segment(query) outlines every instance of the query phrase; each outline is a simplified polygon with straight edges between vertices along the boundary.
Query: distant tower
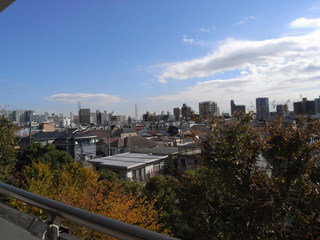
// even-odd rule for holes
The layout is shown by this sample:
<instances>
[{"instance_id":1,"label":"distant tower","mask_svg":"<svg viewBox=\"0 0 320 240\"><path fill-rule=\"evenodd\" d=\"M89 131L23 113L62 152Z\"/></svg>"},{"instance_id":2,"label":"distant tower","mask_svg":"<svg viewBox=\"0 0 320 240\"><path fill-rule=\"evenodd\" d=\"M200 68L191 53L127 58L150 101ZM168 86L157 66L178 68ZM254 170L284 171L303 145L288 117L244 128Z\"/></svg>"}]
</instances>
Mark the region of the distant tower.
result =
<instances>
[{"instance_id":1,"label":"distant tower","mask_svg":"<svg viewBox=\"0 0 320 240\"><path fill-rule=\"evenodd\" d=\"M138 112L138 107L136 103L135 105L135 119L137 122Z\"/></svg>"},{"instance_id":2,"label":"distant tower","mask_svg":"<svg viewBox=\"0 0 320 240\"><path fill-rule=\"evenodd\" d=\"M80 111L81 107L81 103L82 102L78 101L78 113Z\"/></svg>"}]
</instances>

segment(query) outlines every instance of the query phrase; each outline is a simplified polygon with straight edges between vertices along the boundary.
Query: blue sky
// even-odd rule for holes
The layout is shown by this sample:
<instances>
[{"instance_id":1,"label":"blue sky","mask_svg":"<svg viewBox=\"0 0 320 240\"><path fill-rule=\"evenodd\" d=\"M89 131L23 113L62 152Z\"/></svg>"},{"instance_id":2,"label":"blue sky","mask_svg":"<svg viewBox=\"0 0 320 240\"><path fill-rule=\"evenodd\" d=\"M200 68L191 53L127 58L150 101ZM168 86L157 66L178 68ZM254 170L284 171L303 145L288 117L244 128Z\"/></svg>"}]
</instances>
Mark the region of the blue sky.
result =
<instances>
[{"instance_id":1,"label":"blue sky","mask_svg":"<svg viewBox=\"0 0 320 240\"><path fill-rule=\"evenodd\" d=\"M198 112L198 103L202 101L213 101L217 102L221 112L230 112L230 100L234 99L236 104L245 104L248 110L254 110L256 97L269 97L270 103L280 104L290 100L289 107L302 96L312 100L320 96L320 1L271 0L265 1L233 1L145 0L112 1L104 0L58 0L54 1L32 0L17 0L0 14L0 107L12 110L19 109L34 110L38 113L77 113L78 100L83 108L90 108L92 112L96 110L116 111L124 115L134 117L137 103L139 116L148 111L152 112L171 111L185 102Z\"/></svg>"}]
</instances>

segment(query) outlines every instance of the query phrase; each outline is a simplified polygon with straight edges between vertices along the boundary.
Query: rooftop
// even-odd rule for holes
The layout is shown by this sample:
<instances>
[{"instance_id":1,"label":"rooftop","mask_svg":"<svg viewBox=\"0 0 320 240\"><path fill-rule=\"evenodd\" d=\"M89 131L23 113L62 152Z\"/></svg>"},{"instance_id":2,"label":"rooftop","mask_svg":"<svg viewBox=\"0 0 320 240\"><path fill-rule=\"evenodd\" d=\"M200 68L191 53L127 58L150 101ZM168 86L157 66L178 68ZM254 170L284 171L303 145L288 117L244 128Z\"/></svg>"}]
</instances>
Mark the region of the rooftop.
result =
<instances>
[{"instance_id":1,"label":"rooftop","mask_svg":"<svg viewBox=\"0 0 320 240\"><path fill-rule=\"evenodd\" d=\"M89 160L88 162L100 165L101 166L111 167L118 168L129 169L133 168L138 167L145 164L154 162L158 161L167 157L167 155L157 155L141 153L122 153L124 154L119 154L111 156L104 157L97 159Z\"/></svg>"}]
</instances>

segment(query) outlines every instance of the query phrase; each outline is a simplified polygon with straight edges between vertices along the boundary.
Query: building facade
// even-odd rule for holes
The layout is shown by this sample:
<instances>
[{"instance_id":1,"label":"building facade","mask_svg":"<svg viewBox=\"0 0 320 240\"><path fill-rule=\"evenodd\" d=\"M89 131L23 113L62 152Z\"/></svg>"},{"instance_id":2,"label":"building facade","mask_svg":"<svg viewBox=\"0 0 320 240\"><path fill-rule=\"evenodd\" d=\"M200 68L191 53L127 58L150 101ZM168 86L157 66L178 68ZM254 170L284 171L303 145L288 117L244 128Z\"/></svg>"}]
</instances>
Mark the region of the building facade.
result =
<instances>
[{"instance_id":1,"label":"building facade","mask_svg":"<svg viewBox=\"0 0 320 240\"><path fill-rule=\"evenodd\" d=\"M90 122L90 109L79 109L79 124L83 124L81 125L88 124L89 126Z\"/></svg>"},{"instance_id":2,"label":"building facade","mask_svg":"<svg viewBox=\"0 0 320 240\"><path fill-rule=\"evenodd\" d=\"M315 105L315 101L308 101L307 98L303 98L301 102L295 102L293 103L294 109L294 114L297 115L304 114L302 115L309 114L315 114L316 110Z\"/></svg>"},{"instance_id":3,"label":"building facade","mask_svg":"<svg viewBox=\"0 0 320 240\"><path fill-rule=\"evenodd\" d=\"M268 120L270 115L269 110L269 99L266 97L262 98L256 98L256 107L257 119L261 121L265 121Z\"/></svg>"},{"instance_id":4,"label":"building facade","mask_svg":"<svg viewBox=\"0 0 320 240\"><path fill-rule=\"evenodd\" d=\"M245 105L237 105L233 102L235 101L233 100L230 101L231 109L231 116L235 117L242 114L242 115L246 113L246 109Z\"/></svg>"},{"instance_id":5,"label":"building facade","mask_svg":"<svg viewBox=\"0 0 320 240\"><path fill-rule=\"evenodd\" d=\"M200 116L219 116L219 109L217 103L212 101L204 101L199 103L199 112Z\"/></svg>"}]
</instances>

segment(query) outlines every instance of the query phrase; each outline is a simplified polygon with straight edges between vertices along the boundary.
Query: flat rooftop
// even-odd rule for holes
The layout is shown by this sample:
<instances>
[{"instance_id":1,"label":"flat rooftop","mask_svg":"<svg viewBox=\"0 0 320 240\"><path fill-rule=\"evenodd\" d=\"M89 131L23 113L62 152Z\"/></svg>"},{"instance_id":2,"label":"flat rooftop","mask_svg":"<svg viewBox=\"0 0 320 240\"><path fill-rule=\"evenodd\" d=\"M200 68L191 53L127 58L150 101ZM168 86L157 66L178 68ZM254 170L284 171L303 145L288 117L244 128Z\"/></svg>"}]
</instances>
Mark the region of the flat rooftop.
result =
<instances>
[{"instance_id":1,"label":"flat rooftop","mask_svg":"<svg viewBox=\"0 0 320 240\"><path fill-rule=\"evenodd\" d=\"M100 165L102 167L116 168L129 169L135 168L146 164L156 162L166 158L169 155L157 155L141 153L122 153L124 154L119 154L111 156L103 157L98 159L88 160L88 162L96 165Z\"/></svg>"}]
</instances>

